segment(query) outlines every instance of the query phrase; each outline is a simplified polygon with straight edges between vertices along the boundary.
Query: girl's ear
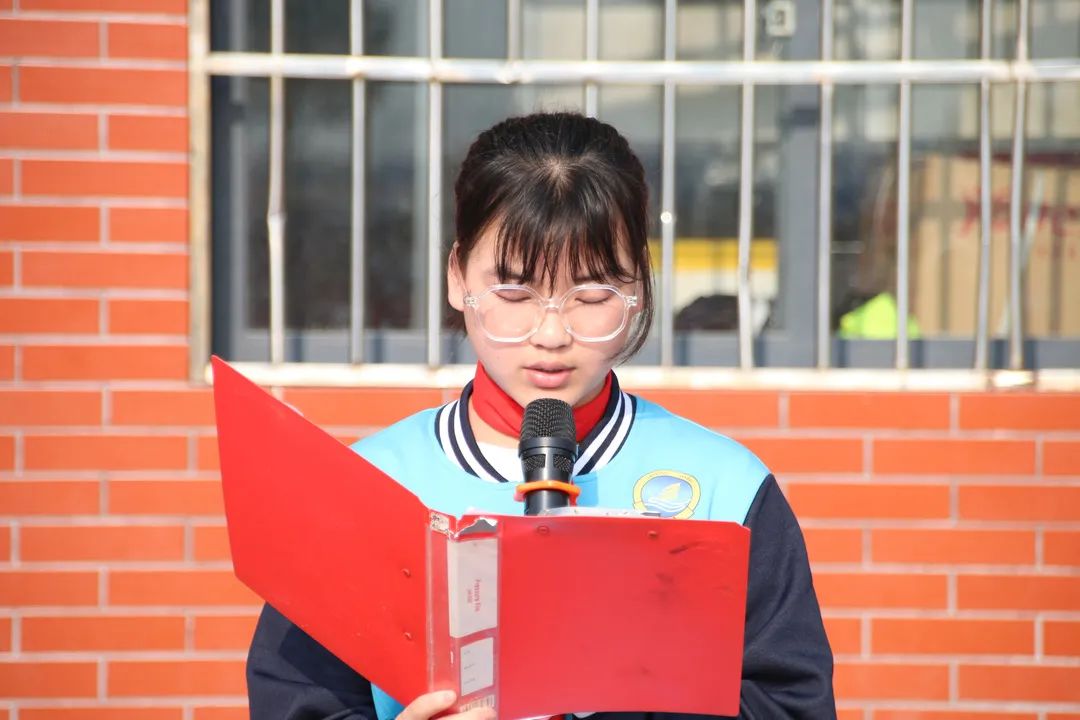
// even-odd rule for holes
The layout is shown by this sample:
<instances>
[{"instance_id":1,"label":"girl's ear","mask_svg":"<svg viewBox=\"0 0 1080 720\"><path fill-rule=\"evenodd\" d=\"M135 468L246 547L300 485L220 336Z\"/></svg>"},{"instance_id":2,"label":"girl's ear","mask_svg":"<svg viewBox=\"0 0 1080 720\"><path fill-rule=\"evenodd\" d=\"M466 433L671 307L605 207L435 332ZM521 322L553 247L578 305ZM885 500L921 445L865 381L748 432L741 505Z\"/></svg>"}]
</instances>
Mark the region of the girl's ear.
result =
<instances>
[{"instance_id":1,"label":"girl's ear","mask_svg":"<svg viewBox=\"0 0 1080 720\"><path fill-rule=\"evenodd\" d=\"M447 266L447 301L456 311L464 312L464 297L466 290L463 275L463 270L460 266L458 253L459 247L456 241L449 252Z\"/></svg>"}]
</instances>

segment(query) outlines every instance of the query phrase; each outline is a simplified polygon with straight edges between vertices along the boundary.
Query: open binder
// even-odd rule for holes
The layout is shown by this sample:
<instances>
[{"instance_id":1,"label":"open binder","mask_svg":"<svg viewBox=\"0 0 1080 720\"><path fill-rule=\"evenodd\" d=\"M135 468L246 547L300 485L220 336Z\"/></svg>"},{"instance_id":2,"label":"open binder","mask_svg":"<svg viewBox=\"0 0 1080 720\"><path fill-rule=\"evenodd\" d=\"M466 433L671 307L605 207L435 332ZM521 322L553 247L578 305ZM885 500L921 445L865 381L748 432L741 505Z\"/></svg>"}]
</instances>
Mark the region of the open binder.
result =
<instances>
[{"instance_id":1,"label":"open binder","mask_svg":"<svg viewBox=\"0 0 1080 720\"><path fill-rule=\"evenodd\" d=\"M457 690L460 708L491 704L501 720L586 711L658 711L728 715L738 714L750 531L735 523L642 517L469 515L454 518L427 507L412 492L217 358L213 358L214 394L226 514L234 568L239 579L360 674L403 703L433 689Z\"/></svg>"}]
</instances>

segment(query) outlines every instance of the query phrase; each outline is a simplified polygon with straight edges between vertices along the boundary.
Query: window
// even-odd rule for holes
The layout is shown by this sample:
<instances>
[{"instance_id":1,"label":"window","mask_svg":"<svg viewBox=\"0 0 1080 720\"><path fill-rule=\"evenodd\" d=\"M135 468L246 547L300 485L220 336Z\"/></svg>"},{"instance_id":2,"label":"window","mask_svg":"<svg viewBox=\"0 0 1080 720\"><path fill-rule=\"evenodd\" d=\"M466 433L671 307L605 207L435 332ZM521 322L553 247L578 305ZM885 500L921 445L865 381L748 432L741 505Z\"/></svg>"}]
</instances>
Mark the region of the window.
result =
<instances>
[{"instance_id":1,"label":"window","mask_svg":"<svg viewBox=\"0 0 1080 720\"><path fill-rule=\"evenodd\" d=\"M209 179L205 194L192 199L197 248L209 258L206 282L212 331L198 346L242 362L471 364L473 356L444 299L443 259L452 239L452 180L473 135L504 116L541 109L578 109L612 123L628 137L644 163L650 184L658 314L650 342L632 363L650 366L998 368L1080 368L1080 113L1080 0L772 0L742 3L726 0L285 0L196 1L192 32L207 34L208 52L192 57L193 82L206 91L191 111L207 142L196 146L196 165Z\"/></svg>"}]
</instances>

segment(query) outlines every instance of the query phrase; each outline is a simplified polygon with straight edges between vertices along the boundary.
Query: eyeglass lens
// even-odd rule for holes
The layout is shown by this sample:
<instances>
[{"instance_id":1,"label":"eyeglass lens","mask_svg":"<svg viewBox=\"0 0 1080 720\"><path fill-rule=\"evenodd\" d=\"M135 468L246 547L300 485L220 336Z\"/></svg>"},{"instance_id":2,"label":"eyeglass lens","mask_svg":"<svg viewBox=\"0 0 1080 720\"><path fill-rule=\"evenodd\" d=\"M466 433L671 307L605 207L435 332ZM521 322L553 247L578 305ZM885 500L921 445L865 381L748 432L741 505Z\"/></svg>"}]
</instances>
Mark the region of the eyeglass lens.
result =
<instances>
[{"instance_id":1,"label":"eyeglass lens","mask_svg":"<svg viewBox=\"0 0 1080 720\"><path fill-rule=\"evenodd\" d=\"M484 330L494 338L516 339L531 334L543 321L547 310L537 296L525 288L511 288L486 291L478 298L477 313ZM627 310L626 302L616 291L606 288L582 288L571 291L564 299L561 308L562 322L572 334L581 339L604 338L616 332L624 322Z\"/></svg>"}]
</instances>

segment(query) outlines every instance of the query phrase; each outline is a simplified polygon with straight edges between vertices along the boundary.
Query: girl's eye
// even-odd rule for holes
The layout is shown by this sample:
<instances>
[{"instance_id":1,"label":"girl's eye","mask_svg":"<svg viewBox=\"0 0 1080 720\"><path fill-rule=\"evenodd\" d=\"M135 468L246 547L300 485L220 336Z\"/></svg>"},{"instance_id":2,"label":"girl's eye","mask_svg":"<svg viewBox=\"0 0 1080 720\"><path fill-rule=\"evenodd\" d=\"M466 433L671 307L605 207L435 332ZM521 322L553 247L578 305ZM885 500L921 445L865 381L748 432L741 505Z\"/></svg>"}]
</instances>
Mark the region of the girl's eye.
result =
<instances>
[{"instance_id":1,"label":"girl's eye","mask_svg":"<svg viewBox=\"0 0 1080 720\"><path fill-rule=\"evenodd\" d=\"M587 291L575 293L573 297L573 301L581 304L592 305L605 303L613 297L612 293L604 290L599 291Z\"/></svg>"},{"instance_id":2,"label":"girl's eye","mask_svg":"<svg viewBox=\"0 0 1080 720\"><path fill-rule=\"evenodd\" d=\"M493 292L502 302L516 303L527 302L533 299L532 295L528 291L521 289L504 289Z\"/></svg>"}]
</instances>

